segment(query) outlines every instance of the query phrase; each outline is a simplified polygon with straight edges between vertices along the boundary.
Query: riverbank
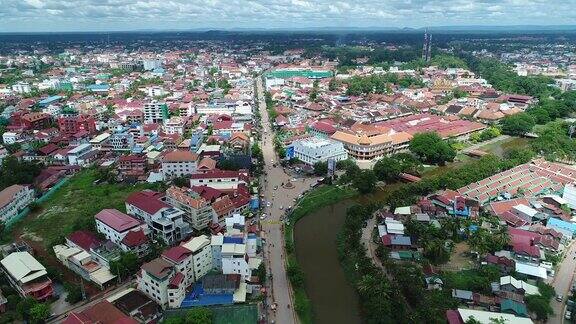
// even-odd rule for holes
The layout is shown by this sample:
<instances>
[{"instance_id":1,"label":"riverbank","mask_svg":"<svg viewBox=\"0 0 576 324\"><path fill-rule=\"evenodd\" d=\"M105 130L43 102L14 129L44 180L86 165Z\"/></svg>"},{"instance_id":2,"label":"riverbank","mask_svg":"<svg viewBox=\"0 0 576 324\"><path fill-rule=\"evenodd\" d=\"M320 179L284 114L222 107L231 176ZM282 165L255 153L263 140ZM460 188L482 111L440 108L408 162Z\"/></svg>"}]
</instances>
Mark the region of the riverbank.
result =
<instances>
[{"instance_id":1,"label":"riverbank","mask_svg":"<svg viewBox=\"0 0 576 324\"><path fill-rule=\"evenodd\" d=\"M293 289L294 297L294 306L301 323L305 324L313 322L313 308L305 288L304 281L304 274L296 257L294 237L294 228L297 222L305 216L325 206L331 205L341 201L355 197L357 194L356 190L347 187L331 185L329 186L322 186L312 191L303 197L298 203L289 218L290 222L284 228L284 234L286 254L286 271Z\"/></svg>"}]
</instances>

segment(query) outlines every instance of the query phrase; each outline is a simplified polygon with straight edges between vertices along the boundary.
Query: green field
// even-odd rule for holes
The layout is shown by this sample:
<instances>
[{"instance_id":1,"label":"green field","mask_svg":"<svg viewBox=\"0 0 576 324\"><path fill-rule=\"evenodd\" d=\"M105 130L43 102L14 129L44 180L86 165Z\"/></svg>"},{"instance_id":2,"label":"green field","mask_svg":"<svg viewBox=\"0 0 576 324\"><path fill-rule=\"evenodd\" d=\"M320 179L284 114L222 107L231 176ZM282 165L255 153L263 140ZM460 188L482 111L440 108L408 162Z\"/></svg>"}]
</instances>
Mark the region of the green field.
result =
<instances>
[{"instance_id":1,"label":"green field","mask_svg":"<svg viewBox=\"0 0 576 324\"><path fill-rule=\"evenodd\" d=\"M235 306L215 307L209 307L213 312L214 316L213 321L214 324L252 324L258 322L258 311L256 305L233 305Z\"/></svg>"},{"instance_id":2,"label":"green field","mask_svg":"<svg viewBox=\"0 0 576 324\"><path fill-rule=\"evenodd\" d=\"M14 226L14 231L21 234L26 239L43 243L46 246L50 246L52 242L77 229L91 229L95 215L103 209L112 208L125 212L125 199L132 192L155 187L150 184L127 185L121 184L93 184L96 179L94 170L89 169L82 171L75 175L63 186L44 202L40 204L41 209L37 212L31 214Z\"/></svg>"}]
</instances>

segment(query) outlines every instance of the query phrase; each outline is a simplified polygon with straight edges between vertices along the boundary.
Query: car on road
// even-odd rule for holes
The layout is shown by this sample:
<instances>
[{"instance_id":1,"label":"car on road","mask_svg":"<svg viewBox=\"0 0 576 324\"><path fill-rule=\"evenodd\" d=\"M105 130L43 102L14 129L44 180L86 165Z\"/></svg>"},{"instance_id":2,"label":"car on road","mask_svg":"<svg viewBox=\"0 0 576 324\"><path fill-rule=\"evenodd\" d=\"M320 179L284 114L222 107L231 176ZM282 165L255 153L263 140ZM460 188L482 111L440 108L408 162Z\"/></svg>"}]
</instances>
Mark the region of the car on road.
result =
<instances>
[{"instance_id":1,"label":"car on road","mask_svg":"<svg viewBox=\"0 0 576 324\"><path fill-rule=\"evenodd\" d=\"M556 301L561 302L563 301L563 296L562 294L558 294L556 297Z\"/></svg>"},{"instance_id":2,"label":"car on road","mask_svg":"<svg viewBox=\"0 0 576 324\"><path fill-rule=\"evenodd\" d=\"M263 220L268 216L266 214L262 214L260 217L261 220Z\"/></svg>"},{"instance_id":3,"label":"car on road","mask_svg":"<svg viewBox=\"0 0 576 324\"><path fill-rule=\"evenodd\" d=\"M280 206L279 209L282 210L283 210L283 206Z\"/></svg>"},{"instance_id":4,"label":"car on road","mask_svg":"<svg viewBox=\"0 0 576 324\"><path fill-rule=\"evenodd\" d=\"M278 188L278 186L274 186L274 190L277 190Z\"/></svg>"},{"instance_id":5,"label":"car on road","mask_svg":"<svg viewBox=\"0 0 576 324\"><path fill-rule=\"evenodd\" d=\"M564 317L566 320L570 320L571 318L571 311L567 310L565 313L565 316Z\"/></svg>"},{"instance_id":6,"label":"car on road","mask_svg":"<svg viewBox=\"0 0 576 324\"><path fill-rule=\"evenodd\" d=\"M269 200L266 204L267 207L271 207L271 203Z\"/></svg>"}]
</instances>

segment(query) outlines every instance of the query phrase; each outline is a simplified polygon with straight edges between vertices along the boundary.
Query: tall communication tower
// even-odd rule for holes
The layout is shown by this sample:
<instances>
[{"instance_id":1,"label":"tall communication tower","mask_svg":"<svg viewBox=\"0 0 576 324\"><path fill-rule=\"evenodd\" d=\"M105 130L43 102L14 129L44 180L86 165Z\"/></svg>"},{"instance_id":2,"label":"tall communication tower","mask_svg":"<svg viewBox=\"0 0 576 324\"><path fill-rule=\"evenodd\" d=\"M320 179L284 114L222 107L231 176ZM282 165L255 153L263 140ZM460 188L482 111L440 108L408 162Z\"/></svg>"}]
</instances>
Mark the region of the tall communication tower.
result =
<instances>
[{"instance_id":1,"label":"tall communication tower","mask_svg":"<svg viewBox=\"0 0 576 324\"><path fill-rule=\"evenodd\" d=\"M423 46L422 59L426 62L428 62L431 58L431 49L432 35L428 33L427 28L424 35L424 42Z\"/></svg>"}]
</instances>

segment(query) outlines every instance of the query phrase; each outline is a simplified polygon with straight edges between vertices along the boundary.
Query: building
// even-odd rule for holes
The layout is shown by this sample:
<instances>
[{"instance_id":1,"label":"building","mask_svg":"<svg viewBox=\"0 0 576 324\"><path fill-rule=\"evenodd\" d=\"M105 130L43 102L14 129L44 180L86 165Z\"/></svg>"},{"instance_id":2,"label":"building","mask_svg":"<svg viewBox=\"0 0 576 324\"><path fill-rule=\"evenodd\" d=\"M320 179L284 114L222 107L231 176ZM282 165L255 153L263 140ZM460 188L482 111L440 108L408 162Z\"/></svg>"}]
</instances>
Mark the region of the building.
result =
<instances>
[{"instance_id":1,"label":"building","mask_svg":"<svg viewBox=\"0 0 576 324\"><path fill-rule=\"evenodd\" d=\"M182 246L192 252L192 261L193 265L194 281L197 281L204 276L213 269L212 254L211 245L211 240L205 235L201 235L193 238L187 242L183 243Z\"/></svg>"},{"instance_id":2,"label":"building","mask_svg":"<svg viewBox=\"0 0 576 324\"><path fill-rule=\"evenodd\" d=\"M121 212L115 209L104 209L95 216L96 222L96 227L98 232L103 234L106 238L116 244L119 244L128 232L141 230L147 231L146 225L140 221Z\"/></svg>"},{"instance_id":3,"label":"building","mask_svg":"<svg viewBox=\"0 0 576 324\"><path fill-rule=\"evenodd\" d=\"M74 324L111 323L134 324L140 323L139 322L123 313L111 303L107 300L103 300L87 308L80 312L70 312L62 323L65 324Z\"/></svg>"},{"instance_id":4,"label":"building","mask_svg":"<svg viewBox=\"0 0 576 324\"><path fill-rule=\"evenodd\" d=\"M0 220L6 222L17 216L20 211L28 206L35 198L35 194L34 190L26 186L18 185L13 185L6 188L0 192Z\"/></svg>"},{"instance_id":5,"label":"building","mask_svg":"<svg viewBox=\"0 0 576 324\"><path fill-rule=\"evenodd\" d=\"M123 292L107 299L109 301L113 303L120 311L141 323L157 323L161 320L163 315L161 307L156 302L140 291L135 289L129 288Z\"/></svg>"},{"instance_id":6,"label":"building","mask_svg":"<svg viewBox=\"0 0 576 324\"><path fill-rule=\"evenodd\" d=\"M392 131L388 132L354 132L336 131L330 138L335 141L342 143L346 149L349 157L358 160L373 160L388 155L393 154L407 150L410 141L412 136L404 132L396 132Z\"/></svg>"},{"instance_id":7,"label":"building","mask_svg":"<svg viewBox=\"0 0 576 324\"><path fill-rule=\"evenodd\" d=\"M176 116L172 117L164 122L164 131L168 134L180 134L180 135L184 134L186 122L184 118Z\"/></svg>"},{"instance_id":8,"label":"building","mask_svg":"<svg viewBox=\"0 0 576 324\"><path fill-rule=\"evenodd\" d=\"M163 157L162 162L162 173L165 180L184 176L191 175L196 172L197 163L198 155L189 151L177 150L168 153Z\"/></svg>"},{"instance_id":9,"label":"building","mask_svg":"<svg viewBox=\"0 0 576 324\"><path fill-rule=\"evenodd\" d=\"M183 246L178 245L164 251L161 257L165 260L170 263L175 267L176 271L182 273L184 276L183 284L187 287L191 285L195 281L194 272L194 268L195 264L193 260L193 252Z\"/></svg>"},{"instance_id":10,"label":"building","mask_svg":"<svg viewBox=\"0 0 576 324\"><path fill-rule=\"evenodd\" d=\"M107 146L112 150L117 151L130 151L134 148L135 144L135 140L133 134L129 132L121 130L113 133L109 137L107 142Z\"/></svg>"},{"instance_id":11,"label":"building","mask_svg":"<svg viewBox=\"0 0 576 324\"><path fill-rule=\"evenodd\" d=\"M71 246L63 244L59 244L52 247L56 257L66 266L66 267L82 277L84 279L93 282L102 289L110 284L116 276L111 273L109 268L101 266L92 256L90 252L79 248L75 246Z\"/></svg>"},{"instance_id":12,"label":"building","mask_svg":"<svg viewBox=\"0 0 576 324\"><path fill-rule=\"evenodd\" d=\"M93 117L85 115L75 115L71 116L63 116L58 119L58 126L60 131L62 135L72 136L84 130L87 134L92 134L96 132L96 127L95 120Z\"/></svg>"},{"instance_id":13,"label":"building","mask_svg":"<svg viewBox=\"0 0 576 324\"><path fill-rule=\"evenodd\" d=\"M207 228L209 223L214 218L214 211L208 201L207 201L194 191L174 186L172 186L166 190L166 202L171 205L185 212L184 220L189 223L193 229L199 231Z\"/></svg>"},{"instance_id":14,"label":"building","mask_svg":"<svg viewBox=\"0 0 576 324\"><path fill-rule=\"evenodd\" d=\"M191 187L198 186L207 186L215 189L222 190L230 190L237 189L239 185L243 184L246 185L249 183L248 172L245 170L234 171L232 170L221 170L215 169L215 170L206 172L204 173L192 174L190 181Z\"/></svg>"},{"instance_id":15,"label":"building","mask_svg":"<svg viewBox=\"0 0 576 324\"><path fill-rule=\"evenodd\" d=\"M145 71L152 71L154 70L162 67L162 61L158 59L144 59L143 62L143 67Z\"/></svg>"},{"instance_id":16,"label":"building","mask_svg":"<svg viewBox=\"0 0 576 324\"><path fill-rule=\"evenodd\" d=\"M43 301L48 299L53 296L53 284L47 274L46 268L41 264L28 252L15 252L10 254L0 261L2 268L11 286L24 298L29 297L39 301Z\"/></svg>"},{"instance_id":17,"label":"building","mask_svg":"<svg viewBox=\"0 0 576 324\"><path fill-rule=\"evenodd\" d=\"M297 158L306 164L313 165L318 162L325 162L330 159L337 161L345 160L349 157L344 147L343 143L331 140L323 139L313 137L310 138L299 140L292 143L294 153L292 157Z\"/></svg>"},{"instance_id":18,"label":"building","mask_svg":"<svg viewBox=\"0 0 576 324\"><path fill-rule=\"evenodd\" d=\"M165 102L161 102L153 101L151 102L144 103L143 111L144 113L144 121L147 123L162 123L166 119L168 119L169 114L168 107Z\"/></svg>"},{"instance_id":19,"label":"building","mask_svg":"<svg viewBox=\"0 0 576 324\"><path fill-rule=\"evenodd\" d=\"M161 239L169 245L179 242L191 234L190 225L184 221L184 211L171 206L160 199L163 196L156 192L148 190L133 193L126 199L126 209L128 214L136 217L146 223L151 231L153 236Z\"/></svg>"},{"instance_id":20,"label":"building","mask_svg":"<svg viewBox=\"0 0 576 324\"><path fill-rule=\"evenodd\" d=\"M143 264L137 280L138 284L138 289L146 294L164 308L179 308L185 297L185 292L184 276L181 272L177 272L173 264L162 258L157 258L147 263Z\"/></svg>"},{"instance_id":21,"label":"building","mask_svg":"<svg viewBox=\"0 0 576 324\"><path fill-rule=\"evenodd\" d=\"M80 166L84 165L89 161L86 161L90 159L85 159L84 157L92 151L92 145L88 143L84 143L84 144L79 145L68 152L67 156L69 165L80 165Z\"/></svg>"},{"instance_id":22,"label":"building","mask_svg":"<svg viewBox=\"0 0 576 324\"><path fill-rule=\"evenodd\" d=\"M50 127L52 119L50 115L45 113L39 112L34 112L23 115L21 118L23 124L26 129L31 130L37 130L46 128Z\"/></svg>"}]
</instances>

